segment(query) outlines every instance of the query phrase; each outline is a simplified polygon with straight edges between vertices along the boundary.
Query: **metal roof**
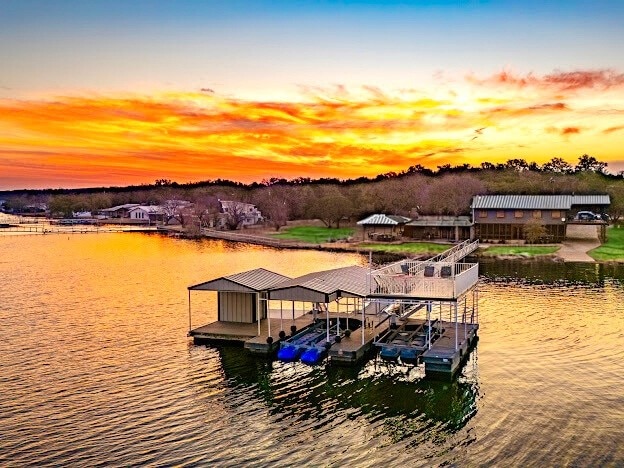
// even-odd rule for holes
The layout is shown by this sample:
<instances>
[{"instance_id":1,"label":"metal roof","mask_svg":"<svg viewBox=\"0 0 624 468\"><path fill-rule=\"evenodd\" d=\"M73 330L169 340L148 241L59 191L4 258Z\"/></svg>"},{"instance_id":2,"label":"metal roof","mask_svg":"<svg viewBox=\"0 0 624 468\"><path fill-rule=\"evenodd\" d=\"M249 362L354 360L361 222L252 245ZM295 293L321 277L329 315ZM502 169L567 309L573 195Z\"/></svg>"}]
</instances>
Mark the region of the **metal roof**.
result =
<instances>
[{"instance_id":1,"label":"metal roof","mask_svg":"<svg viewBox=\"0 0 624 468\"><path fill-rule=\"evenodd\" d=\"M570 209L571 203L571 195L478 195L473 197L472 206L473 209L539 209L566 210Z\"/></svg>"},{"instance_id":2,"label":"metal roof","mask_svg":"<svg viewBox=\"0 0 624 468\"><path fill-rule=\"evenodd\" d=\"M357 222L358 225L393 225L404 224L410 221L410 219L402 216L396 215L374 214L363 220Z\"/></svg>"},{"instance_id":3,"label":"metal roof","mask_svg":"<svg viewBox=\"0 0 624 468\"><path fill-rule=\"evenodd\" d=\"M610 196L607 194L600 195L572 195L572 200L571 205L610 205Z\"/></svg>"},{"instance_id":4,"label":"metal roof","mask_svg":"<svg viewBox=\"0 0 624 468\"><path fill-rule=\"evenodd\" d=\"M202 283L188 287L189 290L211 290L222 291L235 290L237 291L248 290L248 292L257 292L266 290L280 283L290 279L289 277L267 270L263 268L256 269L230 275L218 278Z\"/></svg>"},{"instance_id":5,"label":"metal roof","mask_svg":"<svg viewBox=\"0 0 624 468\"><path fill-rule=\"evenodd\" d=\"M572 205L610 205L610 200L609 195L601 195L478 195L473 197L472 206L473 209L536 209L569 210Z\"/></svg>"},{"instance_id":6,"label":"metal roof","mask_svg":"<svg viewBox=\"0 0 624 468\"><path fill-rule=\"evenodd\" d=\"M328 300L332 300L339 296L348 296L363 297L368 294L367 280L369 271L367 268L359 266L350 266L337 269L315 272L296 278L284 281L270 289L270 299L299 300L299 290L304 289L322 295Z\"/></svg>"},{"instance_id":7,"label":"metal roof","mask_svg":"<svg viewBox=\"0 0 624 468\"><path fill-rule=\"evenodd\" d=\"M471 226L472 224L470 217L466 216L419 216L419 218L413 220L406 224L406 226L423 226L438 227Z\"/></svg>"}]
</instances>

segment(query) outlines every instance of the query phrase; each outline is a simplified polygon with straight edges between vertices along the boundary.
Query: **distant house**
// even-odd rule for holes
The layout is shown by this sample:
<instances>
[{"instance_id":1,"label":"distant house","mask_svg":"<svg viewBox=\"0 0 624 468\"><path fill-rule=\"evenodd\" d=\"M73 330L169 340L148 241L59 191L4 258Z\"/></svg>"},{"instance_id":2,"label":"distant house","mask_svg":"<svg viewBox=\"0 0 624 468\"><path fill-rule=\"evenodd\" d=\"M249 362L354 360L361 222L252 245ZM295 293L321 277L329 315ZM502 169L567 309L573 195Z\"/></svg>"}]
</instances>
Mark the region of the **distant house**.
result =
<instances>
[{"instance_id":1,"label":"distant house","mask_svg":"<svg viewBox=\"0 0 624 468\"><path fill-rule=\"evenodd\" d=\"M239 225L241 227L254 225L264 221L261 213L255 205L238 201L224 200L219 200L221 208L221 214L217 221L218 227L224 227L227 223L228 217L232 217L241 222Z\"/></svg>"},{"instance_id":2,"label":"distant house","mask_svg":"<svg viewBox=\"0 0 624 468\"><path fill-rule=\"evenodd\" d=\"M475 237L483 241L494 240L525 240L524 226L528 223L536 220L545 227L547 241L558 242L565 240L567 223L577 212L589 209L593 209L600 213L604 212L610 204L609 195L478 195L473 198L472 208ZM598 224L605 224L597 221Z\"/></svg>"},{"instance_id":3,"label":"distant house","mask_svg":"<svg viewBox=\"0 0 624 468\"><path fill-rule=\"evenodd\" d=\"M411 220L409 218L397 215L375 214L357 222L357 224L363 226L363 239L368 238L372 240L394 240L401 237L403 234L403 227Z\"/></svg>"},{"instance_id":4,"label":"distant house","mask_svg":"<svg viewBox=\"0 0 624 468\"><path fill-rule=\"evenodd\" d=\"M421 240L438 240L457 241L469 239L472 237L471 229L473 224L469 216L423 216L421 215L404 225L403 236L406 237Z\"/></svg>"},{"instance_id":5,"label":"distant house","mask_svg":"<svg viewBox=\"0 0 624 468\"><path fill-rule=\"evenodd\" d=\"M109 208L99 210L98 215L102 218L129 218L129 211L133 208L141 205L137 203L130 203L116 206Z\"/></svg>"},{"instance_id":6,"label":"distant house","mask_svg":"<svg viewBox=\"0 0 624 468\"><path fill-rule=\"evenodd\" d=\"M129 210L129 216L131 220L143 221L147 223L160 223L164 222L165 216L165 212L162 207L153 205L148 205L146 206L137 206Z\"/></svg>"}]
</instances>

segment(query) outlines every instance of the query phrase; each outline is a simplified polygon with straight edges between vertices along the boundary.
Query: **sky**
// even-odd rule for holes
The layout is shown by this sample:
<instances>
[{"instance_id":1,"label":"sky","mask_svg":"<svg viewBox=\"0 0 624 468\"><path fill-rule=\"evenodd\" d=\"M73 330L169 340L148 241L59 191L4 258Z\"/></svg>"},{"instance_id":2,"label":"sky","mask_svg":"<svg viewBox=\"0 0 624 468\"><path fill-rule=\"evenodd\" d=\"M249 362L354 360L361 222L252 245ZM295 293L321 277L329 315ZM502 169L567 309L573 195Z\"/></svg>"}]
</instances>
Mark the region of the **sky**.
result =
<instances>
[{"instance_id":1,"label":"sky","mask_svg":"<svg viewBox=\"0 0 624 468\"><path fill-rule=\"evenodd\" d=\"M52 0L0 0L0 189L118 186L150 183L163 178L181 183L224 178L248 183L270 178L322 177L353 178L403 170L417 164L434 169L441 165L496 163L518 158L543 163L558 156L573 164L585 153L607 163L610 172L624 171L624 1L474 0L368 1Z\"/></svg>"}]
</instances>

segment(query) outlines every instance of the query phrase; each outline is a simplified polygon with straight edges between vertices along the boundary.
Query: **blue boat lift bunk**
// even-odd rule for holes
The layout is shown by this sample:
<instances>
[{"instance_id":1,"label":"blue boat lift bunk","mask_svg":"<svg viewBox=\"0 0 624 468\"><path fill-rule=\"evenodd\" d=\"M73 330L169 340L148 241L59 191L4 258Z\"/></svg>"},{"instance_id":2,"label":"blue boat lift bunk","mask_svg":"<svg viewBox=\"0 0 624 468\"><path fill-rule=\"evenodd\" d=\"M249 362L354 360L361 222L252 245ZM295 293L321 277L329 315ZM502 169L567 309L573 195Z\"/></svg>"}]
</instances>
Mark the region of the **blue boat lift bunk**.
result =
<instances>
[{"instance_id":1,"label":"blue boat lift bunk","mask_svg":"<svg viewBox=\"0 0 624 468\"><path fill-rule=\"evenodd\" d=\"M477 339L478 323L478 263L463 263L463 258L478 247L478 243L467 241L433 258L423 261L403 260L371 272L369 300L395 301L395 308L389 320L391 324L387 332L379 335L375 342L382 359L412 364L424 363L426 374L454 374L460 367L462 362Z\"/></svg>"}]
</instances>

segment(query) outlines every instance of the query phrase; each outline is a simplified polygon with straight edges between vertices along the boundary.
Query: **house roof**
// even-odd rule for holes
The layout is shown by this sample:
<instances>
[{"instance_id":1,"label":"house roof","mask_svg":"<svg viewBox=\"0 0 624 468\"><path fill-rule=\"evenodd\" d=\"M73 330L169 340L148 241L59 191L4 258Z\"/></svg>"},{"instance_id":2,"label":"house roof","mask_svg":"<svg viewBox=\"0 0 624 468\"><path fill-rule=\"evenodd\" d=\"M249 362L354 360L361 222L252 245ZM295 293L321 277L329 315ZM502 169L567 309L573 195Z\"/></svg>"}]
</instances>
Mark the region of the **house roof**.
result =
<instances>
[{"instance_id":1,"label":"house roof","mask_svg":"<svg viewBox=\"0 0 624 468\"><path fill-rule=\"evenodd\" d=\"M440 227L469 226L473 225L469 216L419 216L418 218L413 220L406 224L406 226Z\"/></svg>"},{"instance_id":2,"label":"house roof","mask_svg":"<svg viewBox=\"0 0 624 468\"><path fill-rule=\"evenodd\" d=\"M358 225L393 225L404 224L410 221L410 219L402 216L396 215L374 214L362 220L357 222Z\"/></svg>"},{"instance_id":3,"label":"house roof","mask_svg":"<svg viewBox=\"0 0 624 468\"><path fill-rule=\"evenodd\" d=\"M367 281L369 269L359 266L350 266L341 268L311 273L303 276L285 281L271 288L270 293L270 299L299 300L301 289L307 290L314 293L327 297L332 296L332 300L339 295L362 297L368 295Z\"/></svg>"},{"instance_id":4,"label":"house roof","mask_svg":"<svg viewBox=\"0 0 624 468\"><path fill-rule=\"evenodd\" d=\"M572 195L572 205L610 205L610 196L607 194L600 195Z\"/></svg>"},{"instance_id":5,"label":"house roof","mask_svg":"<svg viewBox=\"0 0 624 468\"><path fill-rule=\"evenodd\" d=\"M102 212L112 212L117 211L123 209L128 209L140 206L140 204L130 203L129 204L125 204L99 210Z\"/></svg>"},{"instance_id":6,"label":"house roof","mask_svg":"<svg viewBox=\"0 0 624 468\"><path fill-rule=\"evenodd\" d=\"M259 292L270 288L291 278L262 268L252 270L246 271L218 278L202 283L188 287L189 290L205 290L226 291L231 290L253 292Z\"/></svg>"},{"instance_id":7,"label":"house roof","mask_svg":"<svg viewBox=\"0 0 624 468\"><path fill-rule=\"evenodd\" d=\"M610 200L609 195L601 195L478 195L473 197L472 206L473 209L523 209L527 210L534 209L569 210L574 205L610 205Z\"/></svg>"},{"instance_id":8,"label":"house roof","mask_svg":"<svg viewBox=\"0 0 624 468\"><path fill-rule=\"evenodd\" d=\"M162 206L149 205L147 206L136 206L132 208L129 210L130 212L138 210L141 210L146 212L150 214L163 214L164 212Z\"/></svg>"}]
</instances>

